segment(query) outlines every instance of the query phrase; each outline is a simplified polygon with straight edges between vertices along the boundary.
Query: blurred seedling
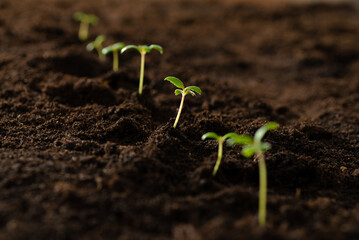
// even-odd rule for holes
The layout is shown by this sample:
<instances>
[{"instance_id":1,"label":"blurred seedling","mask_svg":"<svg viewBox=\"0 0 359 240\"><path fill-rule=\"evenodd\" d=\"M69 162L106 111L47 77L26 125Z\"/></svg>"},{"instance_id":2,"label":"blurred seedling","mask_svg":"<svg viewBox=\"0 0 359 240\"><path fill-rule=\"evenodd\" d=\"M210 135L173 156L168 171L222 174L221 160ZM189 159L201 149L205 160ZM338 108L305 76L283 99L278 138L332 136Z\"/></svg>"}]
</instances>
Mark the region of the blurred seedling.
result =
<instances>
[{"instance_id":1,"label":"blurred seedling","mask_svg":"<svg viewBox=\"0 0 359 240\"><path fill-rule=\"evenodd\" d=\"M238 137L239 135L235 133L228 133L223 136L220 136L213 132L209 132L205 134L204 134L201 139L203 140L208 139L213 139L217 140L218 144L218 155L216 163L212 173L213 176L215 176L220 166L223 153L223 143L227 141L226 140Z\"/></svg>"},{"instance_id":2,"label":"blurred seedling","mask_svg":"<svg viewBox=\"0 0 359 240\"><path fill-rule=\"evenodd\" d=\"M106 40L106 36L104 35L98 35L95 40L87 44L86 48L89 52L94 50L95 48L97 52L100 60L103 61L105 60L105 56L102 52L103 47L102 43Z\"/></svg>"},{"instance_id":3,"label":"blurred seedling","mask_svg":"<svg viewBox=\"0 0 359 240\"><path fill-rule=\"evenodd\" d=\"M74 20L78 21L80 22L79 33L78 31L78 36L81 41L85 41L88 39L89 35L89 26L91 25L95 25L97 24L99 19L98 18L97 16L91 14L87 14L82 12L75 12L73 15Z\"/></svg>"},{"instance_id":4,"label":"blurred seedling","mask_svg":"<svg viewBox=\"0 0 359 240\"><path fill-rule=\"evenodd\" d=\"M257 160L259 165L259 211L258 209L259 225L264 228L266 224L266 210L267 188L267 171L265 161L265 152L271 148L270 144L266 142L262 142L263 137L267 131L276 129L280 126L275 122L269 122L258 129L255 134L253 138L249 136L245 135L240 135L234 136L228 141L228 145L232 145L236 144L240 145L244 145L242 151L242 155L247 158L254 156L255 160Z\"/></svg>"},{"instance_id":5,"label":"blurred seedling","mask_svg":"<svg viewBox=\"0 0 359 240\"><path fill-rule=\"evenodd\" d=\"M116 42L118 43L113 44L102 49L102 53L105 55L106 55L111 52L113 53L113 71L117 72L119 69L119 60L118 53L122 48L123 50L124 44L120 42Z\"/></svg>"},{"instance_id":6,"label":"blurred seedling","mask_svg":"<svg viewBox=\"0 0 359 240\"><path fill-rule=\"evenodd\" d=\"M183 82L179 79L175 77L169 76L164 79L170 82L174 85L180 89L178 89L175 90L175 95L177 95L181 94L182 96L182 97L179 109L178 108L178 113L174 124L173 127L176 128L182 110L185 97L188 94L192 94L190 95L195 96L197 92L197 94L201 95L202 92L200 88L196 86L189 86L185 88Z\"/></svg>"},{"instance_id":7,"label":"blurred seedling","mask_svg":"<svg viewBox=\"0 0 359 240\"><path fill-rule=\"evenodd\" d=\"M137 46L133 45L129 45L125 47L121 50L121 53L123 53L128 50L133 49L137 50L140 53L141 57L140 73L139 88L139 95L143 94L142 93L144 76L145 64L145 55L151 51L152 49L159 51L162 55L163 53L163 49L162 47L158 45L153 44L149 46L145 45L139 45Z\"/></svg>"}]
</instances>

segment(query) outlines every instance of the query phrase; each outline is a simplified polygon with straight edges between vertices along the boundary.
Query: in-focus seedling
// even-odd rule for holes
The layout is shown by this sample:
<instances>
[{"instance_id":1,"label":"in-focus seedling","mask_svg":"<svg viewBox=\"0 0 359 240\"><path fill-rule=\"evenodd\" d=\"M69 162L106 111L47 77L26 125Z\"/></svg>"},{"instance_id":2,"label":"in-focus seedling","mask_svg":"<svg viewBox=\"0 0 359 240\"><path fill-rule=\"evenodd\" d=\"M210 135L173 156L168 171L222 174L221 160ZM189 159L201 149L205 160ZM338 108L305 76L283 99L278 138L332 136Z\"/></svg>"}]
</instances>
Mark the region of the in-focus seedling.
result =
<instances>
[{"instance_id":1,"label":"in-focus seedling","mask_svg":"<svg viewBox=\"0 0 359 240\"><path fill-rule=\"evenodd\" d=\"M117 72L119 68L118 52L122 49L123 49L124 45L124 44L120 42L116 42L118 43L113 44L102 49L102 52L105 56L106 55L111 52L113 53L113 71Z\"/></svg>"},{"instance_id":2,"label":"in-focus seedling","mask_svg":"<svg viewBox=\"0 0 359 240\"><path fill-rule=\"evenodd\" d=\"M95 40L87 44L86 49L89 51L93 51L95 48L97 52L100 60L103 61L105 60L105 56L102 52L103 47L102 43L106 40L106 36L104 35L99 35Z\"/></svg>"},{"instance_id":3,"label":"in-focus seedling","mask_svg":"<svg viewBox=\"0 0 359 240\"><path fill-rule=\"evenodd\" d=\"M264 157L265 152L271 148L270 144L266 142L261 142L266 132L270 130L275 130L280 126L274 122L269 122L257 130L253 138L249 136L245 135L241 135L234 136L228 141L228 145L233 145L235 144L244 145L242 151L242 155L248 158L254 155L256 160L258 160L259 168L259 180L260 184L259 189L259 208L258 212L259 218L259 225L264 228L266 224L266 210L267 188L267 173L265 161L265 155Z\"/></svg>"},{"instance_id":4,"label":"in-focus seedling","mask_svg":"<svg viewBox=\"0 0 359 240\"><path fill-rule=\"evenodd\" d=\"M138 51L141 55L140 75L139 86L139 92L140 96L142 94L143 84L144 75L145 63L145 55L154 49L158 51L162 54L163 54L163 49L162 47L158 45L153 44L149 46L145 45L140 45L136 46L134 45L129 45L125 47L121 50L121 53L123 53L128 50L130 49L134 49Z\"/></svg>"},{"instance_id":5,"label":"in-focus seedling","mask_svg":"<svg viewBox=\"0 0 359 240\"><path fill-rule=\"evenodd\" d=\"M220 166L223 153L223 144L227 139L231 139L238 136L240 136L235 133L228 133L223 136L220 136L213 132L209 132L205 134L204 134L201 139L203 140L208 139L213 139L217 140L218 144L218 155L216 163L212 173L213 176L215 176Z\"/></svg>"},{"instance_id":6,"label":"in-focus seedling","mask_svg":"<svg viewBox=\"0 0 359 240\"><path fill-rule=\"evenodd\" d=\"M99 19L98 18L97 16L91 14L87 14L82 12L75 12L73 16L74 20L78 21L80 22L79 33L78 31L78 36L81 41L85 41L88 39L89 35L89 26L91 25L95 25L97 24Z\"/></svg>"},{"instance_id":7,"label":"in-focus seedling","mask_svg":"<svg viewBox=\"0 0 359 240\"><path fill-rule=\"evenodd\" d=\"M177 95L181 94L182 96L182 97L179 109L178 108L178 113L174 124L173 127L176 128L182 110L185 97L188 94L192 94L190 95L195 96L197 92L197 94L201 95L202 92L200 88L196 86L189 86L185 88L184 85L181 80L175 77L169 76L164 79L170 82L174 85L180 89L178 89L175 90L175 95Z\"/></svg>"}]
</instances>

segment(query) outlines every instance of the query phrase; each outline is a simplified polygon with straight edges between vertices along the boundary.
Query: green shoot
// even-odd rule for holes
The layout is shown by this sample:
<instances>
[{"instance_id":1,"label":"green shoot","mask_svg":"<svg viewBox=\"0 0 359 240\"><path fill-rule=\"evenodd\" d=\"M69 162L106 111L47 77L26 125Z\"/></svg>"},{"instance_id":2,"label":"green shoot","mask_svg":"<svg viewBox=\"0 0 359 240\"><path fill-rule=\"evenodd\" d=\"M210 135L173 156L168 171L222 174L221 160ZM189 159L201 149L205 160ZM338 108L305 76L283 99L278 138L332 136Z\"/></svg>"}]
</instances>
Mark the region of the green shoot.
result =
<instances>
[{"instance_id":1,"label":"green shoot","mask_svg":"<svg viewBox=\"0 0 359 240\"><path fill-rule=\"evenodd\" d=\"M120 42L113 44L102 49L102 53L105 55L106 55L111 52L113 53L113 71L117 72L119 69L118 52L119 51L124 48L124 44Z\"/></svg>"},{"instance_id":2,"label":"green shoot","mask_svg":"<svg viewBox=\"0 0 359 240\"><path fill-rule=\"evenodd\" d=\"M248 158L254 155L256 160L258 160L259 168L259 184L260 182L259 191L259 225L264 228L266 224L266 210L267 188L267 173L265 161L265 155L264 157L265 152L271 148L270 144L266 142L262 142L262 139L267 131L276 129L280 126L274 122L269 122L257 130L253 138L245 135L232 137L228 142L228 145L235 145L233 144L245 145L242 151L242 155Z\"/></svg>"},{"instance_id":3,"label":"green shoot","mask_svg":"<svg viewBox=\"0 0 359 240\"><path fill-rule=\"evenodd\" d=\"M179 78L169 76L164 79L170 82L174 85L180 89L178 89L175 90L175 95L177 95L181 94L182 96L182 97L180 105L176 119L174 124L173 127L176 128L182 110L185 97L188 94L192 94L190 95L195 96L197 92L197 94L201 95L202 92L200 88L196 86L189 86L185 88L184 85L181 80L177 79Z\"/></svg>"},{"instance_id":4,"label":"green shoot","mask_svg":"<svg viewBox=\"0 0 359 240\"><path fill-rule=\"evenodd\" d=\"M162 54L163 54L163 50L161 46L153 44L149 46L145 45L139 45L137 46L133 45L129 45L125 47L121 50L121 53L123 53L128 50L130 49L134 49L138 51L141 55L140 75L139 88L139 95L143 94L142 93L144 76L145 64L145 55L154 49L158 51Z\"/></svg>"},{"instance_id":5,"label":"green shoot","mask_svg":"<svg viewBox=\"0 0 359 240\"><path fill-rule=\"evenodd\" d=\"M87 44L86 49L89 51L93 51L95 48L97 52L100 60L103 61L105 60L105 56L102 52L103 47L102 44L106 39L106 36L104 35L99 35L94 41Z\"/></svg>"},{"instance_id":6,"label":"green shoot","mask_svg":"<svg viewBox=\"0 0 359 240\"><path fill-rule=\"evenodd\" d=\"M78 36L81 41L85 41L88 39L89 35L89 26L92 25L96 25L98 22L98 17L94 15L88 14L86 14L82 12L75 12L73 16L74 20L78 21L80 22L79 33L78 31Z\"/></svg>"},{"instance_id":7,"label":"green shoot","mask_svg":"<svg viewBox=\"0 0 359 240\"><path fill-rule=\"evenodd\" d=\"M201 139L203 140L208 139L213 139L217 140L218 144L218 155L216 163L212 173L213 176L215 176L220 166L223 153L223 143L228 139L230 139L240 137L240 136L235 133L228 133L223 136L220 136L213 132L209 132L205 134L204 134Z\"/></svg>"}]
</instances>

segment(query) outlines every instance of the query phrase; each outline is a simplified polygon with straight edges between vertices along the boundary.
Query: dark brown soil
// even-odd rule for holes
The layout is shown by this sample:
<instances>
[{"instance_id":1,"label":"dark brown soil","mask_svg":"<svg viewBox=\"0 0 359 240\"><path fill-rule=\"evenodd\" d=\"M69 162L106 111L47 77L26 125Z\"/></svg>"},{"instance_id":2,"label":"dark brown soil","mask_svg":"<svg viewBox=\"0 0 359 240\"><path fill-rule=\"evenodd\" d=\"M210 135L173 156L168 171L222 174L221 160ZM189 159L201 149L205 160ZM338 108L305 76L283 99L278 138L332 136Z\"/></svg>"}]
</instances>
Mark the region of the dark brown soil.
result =
<instances>
[{"instance_id":1,"label":"dark brown soil","mask_svg":"<svg viewBox=\"0 0 359 240\"><path fill-rule=\"evenodd\" d=\"M159 0L116 1L80 0L0 0L0 239L189 239L193 240L232 239L359 239L359 12L351 5L329 5L325 4L297 5L252 4L240 2ZM201 135L209 131L224 134L231 131L249 135L267 121L278 121L282 127L277 131L271 132L264 138L274 146L267 154L268 178L268 227L264 230L257 226L258 170L256 163L241 156L239 147L225 148L224 160L216 177L211 176L218 145L213 141L201 141ZM106 63L99 62L95 53L89 53L77 38L78 23L72 21L72 14L77 10L97 14L101 23L90 30L93 36L106 33L109 43L120 41L130 44L161 44L164 48L164 56L154 52L147 56L145 87L143 97L137 95L139 55L130 52L120 57L120 73L112 73L110 57ZM173 94L174 86L162 80L169 75L180 77L187 85L200 85L204 94L199 97L187 97L178 128L172 128L180 98Z\"/></svg>"}]
</instances>

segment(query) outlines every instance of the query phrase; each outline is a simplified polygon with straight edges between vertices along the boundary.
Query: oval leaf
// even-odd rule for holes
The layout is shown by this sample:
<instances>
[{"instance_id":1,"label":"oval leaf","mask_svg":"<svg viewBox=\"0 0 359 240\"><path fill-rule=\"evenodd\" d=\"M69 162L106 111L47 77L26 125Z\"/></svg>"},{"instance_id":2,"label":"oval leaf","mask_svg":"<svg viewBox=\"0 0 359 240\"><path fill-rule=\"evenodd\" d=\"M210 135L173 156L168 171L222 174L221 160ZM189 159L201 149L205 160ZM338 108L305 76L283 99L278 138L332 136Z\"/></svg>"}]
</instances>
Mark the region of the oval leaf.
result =
<instances>
[{"instance_id":1,"label":"oval leaf","mask_svg":"<svg viewBox=\"0 0 359 240\"><path fill-rule=\"evenodd\" d=\"M88 43L86 47L87 51L92 51L95 47L94 48L94 44L95 43L91 42L89 44Z\"/></svg>"},{"instance_id":2,"label":"oval leaf","mask_svg":"<svg viewBox=\"0 0 359 240\"><path fill-rule=\"evenodd\" d=\"M169 76L164 79L165 80L171 82L172 84L179 88L184 89L184 85L181 80L177 78L172 76Z\"/></svg>"},{"instance_id":3,"label":"oval leaf","mask_svg":"<svg viewBox=\"0 0 359 240\"><path fill-rule=\"evenodd\" d=\"M149 49L152 50L154 49L158 51L162 54L163 54L163 48L159 45L153 44L149 46Z\"/></svg>"},{"instance_id":4,"label":"oval leaf","mask_svg":"<svg viewBox=\"0 0 359 240\"><path fill-rule=\"evenodd\" d=\"M111 52L113 51L112 45L109 46L104 48L103 47L102 52L105 56L106 55Z\"/></svg>"},{"instance_id":5,"label":"oval leaf","mask_svg":"<svg viewBox=\"0 0 359 240\"><path fill-rule=\"evenodd\" d=\"M175 95L179 95L183 93L183 91L179 89L176 89L175 91Z\"/></svg>"},{"instance_id":6,"label":"oval leaf","mask_svg":"<svg viewBox=\"0 0 359 240\"><path fill-rule=\"evenodd\" d=\"M112 45L113 52L115 50L119 51L119 50L123 49L124 45L122 42L118 42Z\"/></svg>"},{"instance_id":7,"label":"oval leaf","mask_svg":"<svg viewBox=\"0 0 359 240\"><path fill-rule=\"evenodd\" d=\"M106 40L106 36L104 35L100 35L96 37L95 41L94 41L96 45L99 45Z\"/></svg>"},{"instance_id":8,"label":"oval leaf","mask_svg":"<svg viewBox=\"0 0 359 240\"><path fill-rule=\"evenodd\" d=\"M137 50L140 54L141 52L138 46L132 45L126 45L128 46L123 47L121 51L121 54L128 50L133 49Z\"/></svg>"},{"instance_id":9,"label":"oval leaf","mask_svg":"<svg viewBox=\"0 0 359 240\"><path fill-rule=\"evenodd\" d=\"M203 140L210 138L218 140L219 138L219 137L216 133L212 132L209 132L205 134L200 138Z\"/></svg>"},{"instance_id":10,"label":"oval leaf","mask_svg":"<svg viewBox=\"0 0 359 240\"><path fill-rule=\"evenodd\" d=\"M259 128L256 132L254 137L254 141L259 142L261 142L266 132L270 130L274 130L278 128L279 126L279 124L275 122L270 122L266 124Z\"/></svg>"},{"instance_id":11,"label":"oval leaf","mask_svg":"<svg viewBox=\"0 0 359 240\"><path fill-rule=\"evenodd\" d=\"M195 92L199 94L200 96L202 92L200 88L196 86L188 86L187 88L186 86L186 91L187 89Z\"/></svg>"},{"instance_id":12,"label":"oval leaf","mask_svg":"<svg viewBox=\"0 0 359 240\"><path fill-rule=\"evenodd\" d=\"M81 12L75 12L73 15L74 20L78 21L82 21L82 20L85 15L85 13Z\"/></svg>"},{"instance_id":13,"label":"oval leaf","mask_svg":"<svg viewBox=\"0 0 359 240\"><path fill-rule=\"evenodd\" d=\"M88 16L87 19L89 20L87 20L89 24L96 25L97 24L99 20L97 16L93 15L86 15Z\"/></svg>"},{"instance_id":14,"label":"oval leaf","mask_svg":"<svg viewBox=\"0 0 359 240\"><path fill-rule=\"evenodd\" d=\"M253 138L251 136L245 135L241 135L235 134L230 136L228 142L227 140L227 144L228 146L239 145L247 145L252 143L253 142Z\"/></svg>"},{"instance_id":15,"label":"oval leaf","mask_svg":"<svg viewBox=\"0 0 359 240\"><path fill-rule=\"evenodd\" d=\"M249 146L245 146L242 150L241 152L244 157L248 158L253 156L255 152L255 149L253 145L247 145Z\"/></svg>"}]
</instances>

